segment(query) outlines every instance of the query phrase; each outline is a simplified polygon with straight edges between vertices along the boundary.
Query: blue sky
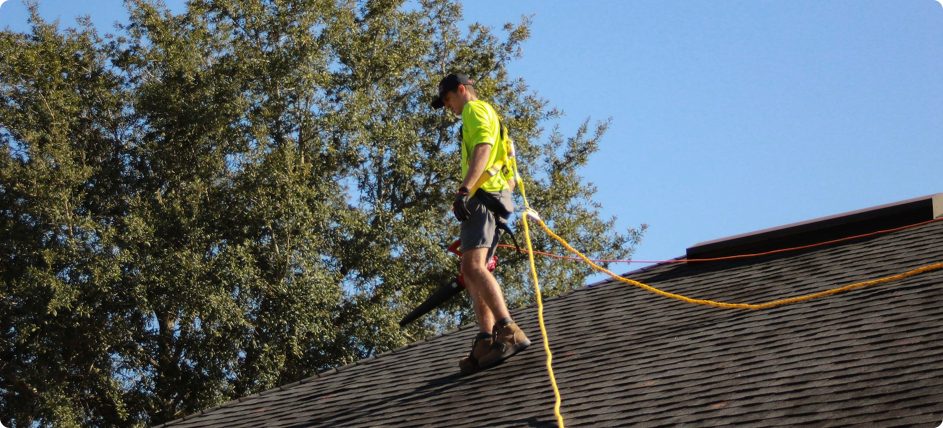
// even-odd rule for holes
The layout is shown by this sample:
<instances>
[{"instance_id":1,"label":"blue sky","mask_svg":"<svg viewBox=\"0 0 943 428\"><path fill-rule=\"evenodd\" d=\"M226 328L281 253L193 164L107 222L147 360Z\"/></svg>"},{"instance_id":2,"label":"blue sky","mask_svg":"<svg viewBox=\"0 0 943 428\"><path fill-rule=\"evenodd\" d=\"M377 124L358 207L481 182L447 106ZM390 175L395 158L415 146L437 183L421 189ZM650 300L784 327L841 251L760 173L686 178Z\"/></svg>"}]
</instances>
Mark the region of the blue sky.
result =
<instances>
[{"instance_id":1,"label":"blue sky","mask_svg":"<svg viewBox=\"0 0 943 428\"><path fill-rule=\"evenodd\" d=\"M686 247L703 241L943 191L943 6L934 0L668 1L596 1L478 0L465 3L466 20L497 26L533 14L532 38L524 44L524 56L510 70L567 114L558 124L567 136L585 119L612 119L612 126L584 174L596 186L605 216L617 216L620 229L644 223L651 227L635 256L643 260L682 256ZM103 31L111 31L111 23L124 17L121 0L44 0L39 2L42 15L72 25L75 16L88 14ZM0 5L0 26L25 31L25 9L20 0L12 0ZM179 11L182 0L166 2Z\"/></svg>"}]
</instances>

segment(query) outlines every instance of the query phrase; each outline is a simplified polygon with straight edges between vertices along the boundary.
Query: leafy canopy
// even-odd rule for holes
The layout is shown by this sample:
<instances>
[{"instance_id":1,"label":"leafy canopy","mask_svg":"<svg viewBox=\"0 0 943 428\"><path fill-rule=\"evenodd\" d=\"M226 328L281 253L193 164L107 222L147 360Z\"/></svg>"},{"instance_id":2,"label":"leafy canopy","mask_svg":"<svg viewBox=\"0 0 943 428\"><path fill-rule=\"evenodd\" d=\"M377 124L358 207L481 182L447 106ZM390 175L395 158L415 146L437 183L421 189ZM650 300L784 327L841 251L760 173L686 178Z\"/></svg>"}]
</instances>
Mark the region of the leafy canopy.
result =
<instances>
[{"instance_id":1,"label":"leafy canopy","mask_svg":"<svg viewBox=\"0 0 943 428\"><path fill-rule=\"evenodd\" d=\"M533 206L563 235L590 254L626 258L644 229L617 232L613 220L601 218L593 187L578 174L596 148L609 123L585 124L571 137L545 128L561 114L507 69L530 34L527 17L498 31L476 24L460 30L461 6L455 1L191 0L180 15L151 0L128 0L129 21L104 37L85 19L69 30L43 20L33 4L30 34L0 31L0 418L17 426L142 425L159 423L393 348L475 319L465 298L402 330L396 322L434 288L457 273L457 261L443 250L459 233L448 211L450 195L459 182L457 120L427 106L438 79L450 70L477 76L479 96L493 103L511 130ZM582 265L541 259L538 266L547 297L581 286L589 273ZM513 307L533 302L526 267L521 258L503 251L498 276ZM539 250L560 251L539 233L534 238Z\"/></svg>"}]
</instances>

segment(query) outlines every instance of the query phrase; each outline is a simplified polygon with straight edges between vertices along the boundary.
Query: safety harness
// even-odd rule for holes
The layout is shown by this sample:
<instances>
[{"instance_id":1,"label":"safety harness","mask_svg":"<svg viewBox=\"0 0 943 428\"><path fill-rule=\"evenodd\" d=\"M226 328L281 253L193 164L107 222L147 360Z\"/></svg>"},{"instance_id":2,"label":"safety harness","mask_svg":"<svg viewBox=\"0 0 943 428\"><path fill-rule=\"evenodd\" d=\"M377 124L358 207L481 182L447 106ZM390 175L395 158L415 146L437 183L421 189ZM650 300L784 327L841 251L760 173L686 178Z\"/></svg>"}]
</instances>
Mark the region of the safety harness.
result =
<instances>
[{"instance_id":1,"label":"safety harness","mask_svg":"<svg viewBox=\"0 0 943 428\"><path fill-rule=\"evenodd\" d=\"M510 236L515 247L520 254L520 247L513 232L508 223L511 214L494 194L480 189L483 184L498 174L502 174L508 183L513 183L514 173L516 169L516 161L513 140L508 138L507 129L499 119L499 137L500 143L505 145L505 154L503 158L496 159L492 165L484 171L468 192L479 200L492 214L495 218L496 228L499 234L505 232ZM464 128L460 126L459 135L461 136Z\"/></svg>"}]
</instances>

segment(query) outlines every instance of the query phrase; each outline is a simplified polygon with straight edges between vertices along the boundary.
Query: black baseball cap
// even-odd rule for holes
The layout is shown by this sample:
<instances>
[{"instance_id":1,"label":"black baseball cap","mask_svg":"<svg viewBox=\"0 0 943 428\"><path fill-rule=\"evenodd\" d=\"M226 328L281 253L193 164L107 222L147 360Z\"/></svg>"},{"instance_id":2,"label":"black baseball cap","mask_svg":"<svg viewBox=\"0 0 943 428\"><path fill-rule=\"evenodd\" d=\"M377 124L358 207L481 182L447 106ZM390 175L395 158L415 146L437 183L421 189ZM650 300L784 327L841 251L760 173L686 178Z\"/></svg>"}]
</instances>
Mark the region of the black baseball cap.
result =
<instances>
[{"instance_id":1,"label":"black baseball cap","mask_svg":"<svg viewBox=\"0 0 943 428\"><path fill-rule=\"evenodd\" d=\"M443 100L444 96L447 92L455 90L460 84L465 85L473 85L474 81L470 79L464 74L459 74L453 73L444 77L438 84L438 94L431 103L431 106L436 109L441 108L445 105Z\"/></svg>"}]
</instances>

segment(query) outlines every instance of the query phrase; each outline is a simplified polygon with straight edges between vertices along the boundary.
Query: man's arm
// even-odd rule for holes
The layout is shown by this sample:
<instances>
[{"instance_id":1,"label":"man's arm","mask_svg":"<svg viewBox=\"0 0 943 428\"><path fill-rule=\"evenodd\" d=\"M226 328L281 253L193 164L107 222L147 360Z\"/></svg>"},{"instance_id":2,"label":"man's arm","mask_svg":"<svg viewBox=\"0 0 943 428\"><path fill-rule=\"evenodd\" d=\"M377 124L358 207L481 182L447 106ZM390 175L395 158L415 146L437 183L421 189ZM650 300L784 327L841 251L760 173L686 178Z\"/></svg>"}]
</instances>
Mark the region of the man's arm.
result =
<instances>
[{"instance_id":1,"label":"man's arm","mask_svg":"<svg viewBox=\"0 0 943 428\"><path fill-rule=\"evenodd\" d=\"M470 190L474 185L485 170L490 156L492 145L488 143L479 143L473 150L472 156L469 162L469 167L466 175L464 178L461 186Z\"/></svg>"}]
</instances>

